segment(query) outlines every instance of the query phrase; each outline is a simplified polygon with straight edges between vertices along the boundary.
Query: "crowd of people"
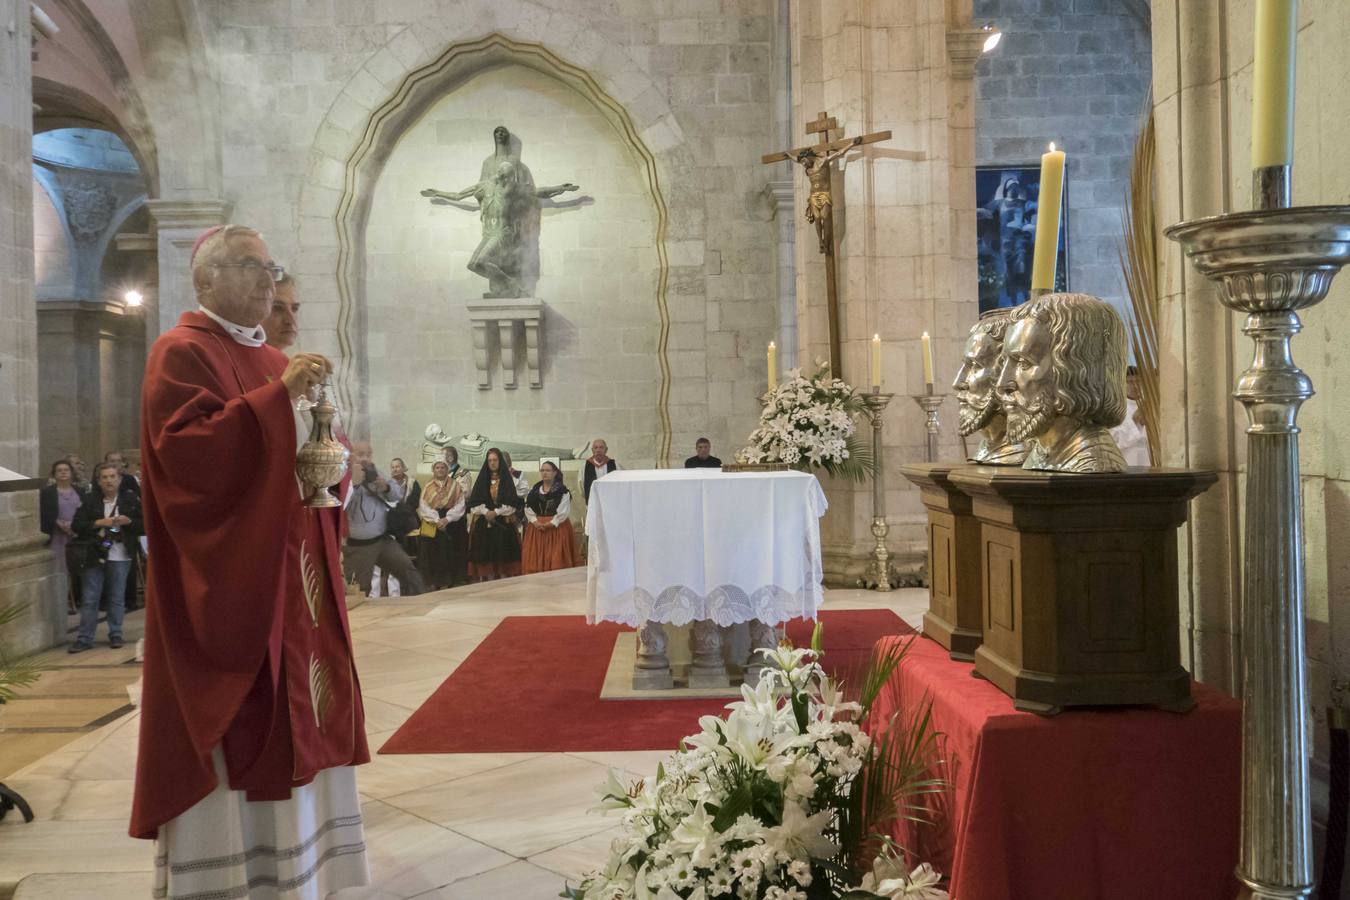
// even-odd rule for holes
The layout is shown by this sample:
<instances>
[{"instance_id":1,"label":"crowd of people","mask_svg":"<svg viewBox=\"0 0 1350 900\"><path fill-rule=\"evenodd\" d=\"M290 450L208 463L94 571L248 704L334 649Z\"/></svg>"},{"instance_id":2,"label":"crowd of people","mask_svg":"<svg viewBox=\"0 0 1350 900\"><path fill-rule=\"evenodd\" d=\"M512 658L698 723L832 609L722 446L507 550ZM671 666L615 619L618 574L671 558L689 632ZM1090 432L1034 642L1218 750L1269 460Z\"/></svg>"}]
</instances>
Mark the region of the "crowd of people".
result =
<instances>
[{"instance_id":1,"label":"crowd of people","mask_svg":"<svg viewBox=\"0 0 1350 900\"><path fill-rule=\"evenodd\" d=\"M367 443L354 444L354 499L347 502L349 534L345 556L348 574L365 591L372 587L374 568L380 568L380 596L389 596L391 575L404 596L486 580L558 570L581 564L572 516L571 492L557 463L546 459L539 463L539 480L532 485L512 463L510 454L494 447L487 450L482 467L476 474L460 466L457 449L448 446L433 465L430 480L424 485L410 474L402 457L391 459L389 479L380 476ZM579 476L586 502L595 481L619 468L603 438L594 439ZM711 440L702 436L696 441L695 454L684 461L684 468L721 468L722 461L711 454Z\"/></svg>"},{"instance_id":2,"label":"crowd of people","mask_svg":"<svg viewBox=\"0 0 1350 900\"><path fill-rule=\"evenodd\" d=\"M423 486L400 457L392 458L387 479L378 471L369 442L352 444L352 490L347 494L343 566L346 579L373 594L375 572L379 572L379 596L391 596L391 578L403 597L475 582L575 567L580 564L570 491L556 462L541 461L538 481L532 486L504 451L492 447L477 474L460 466L457 449L447 446ZM65 564L71 586L67 612L81 616L77 639L68 648L72 654L92 648L99 609L106 609L110 646L121 647L121 622L126 609L137 609L145 552L139 509L140 475L128 469L126 453L110 450L88 483L78 454L68 454L51 465L49 484L42 490L41 527L50 540L51 553ZM299 307L292 278L277 286L267 343L283 350L295 342ZM595 480L619 468L603 438L595 438L579 478L587 502ZM700 437L684 468L720 468L707 437ZM101 513L94 497L114 505Z\"/></svg>"}]
</instances>

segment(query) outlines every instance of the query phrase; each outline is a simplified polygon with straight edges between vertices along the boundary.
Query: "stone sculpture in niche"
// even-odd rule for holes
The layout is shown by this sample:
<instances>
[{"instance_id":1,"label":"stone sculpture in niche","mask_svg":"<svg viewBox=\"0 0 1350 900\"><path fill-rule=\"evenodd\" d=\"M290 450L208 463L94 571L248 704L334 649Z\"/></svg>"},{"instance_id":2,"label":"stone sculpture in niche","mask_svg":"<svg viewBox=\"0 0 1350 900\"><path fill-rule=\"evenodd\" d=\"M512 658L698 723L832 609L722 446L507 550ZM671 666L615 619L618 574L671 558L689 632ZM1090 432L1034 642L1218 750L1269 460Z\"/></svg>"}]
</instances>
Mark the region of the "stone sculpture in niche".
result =
<instances>
[{"instance_id":1,"label":"stone sculpture in niche","mask_svg":"<svg viewBox=\"0 0 1350 900\"><path fill-rule=\"evenodd\" d=\"M530 239L534 237L532 224L537 217L538 201L550 199L566 192L580 190L572 183L536 188L529 170L512 150L510 132L502 125L494 129L494 153L483 162L478 183L460 191L448 192L428 188L420 192L435 205L451 205L470 197L476 199L482 223L482 237L467 266L470 271L488 279L489 287L483 298L517 298L526 296L526 286L522 276L527 255L531 255Z\"/></svg>"},{"instance_id":2,"label":"stone sculpture in niche","mask_svg":"<svg viewBox=\"0 0 1350 900\"><path fill-rule=\"evenodd\" d=\"M1023 444L1009 442L1006 435L1007 421L996 390L1003 359L1003 343L1010 319L1011 309L1001 308L981 317L970 331L963 351L962 364L953 384L959 406L959 432L964 437L979 432L980 446L970 458L972 462L997 465L1022 465L1028 452Z\"/></svg>"},{"instance_id":3,"label":"stone sculpture in niche","mask_svg":"<svg viewBox=\"0 0 1350 900\"><path fill-rule=\"evenodd\" d=\"M1048 294L1015 308L1003 343L1004 362L996 385L1007 420L1006 440L1029 445L1023 468L1066 472L1105 473L1126 471L1127 465L1108 429L1122 422L1126 410L1125 385L1126 354L1124 327L1119 315L1108 303L1086 294Z\"/></svg>"}]
</instances>

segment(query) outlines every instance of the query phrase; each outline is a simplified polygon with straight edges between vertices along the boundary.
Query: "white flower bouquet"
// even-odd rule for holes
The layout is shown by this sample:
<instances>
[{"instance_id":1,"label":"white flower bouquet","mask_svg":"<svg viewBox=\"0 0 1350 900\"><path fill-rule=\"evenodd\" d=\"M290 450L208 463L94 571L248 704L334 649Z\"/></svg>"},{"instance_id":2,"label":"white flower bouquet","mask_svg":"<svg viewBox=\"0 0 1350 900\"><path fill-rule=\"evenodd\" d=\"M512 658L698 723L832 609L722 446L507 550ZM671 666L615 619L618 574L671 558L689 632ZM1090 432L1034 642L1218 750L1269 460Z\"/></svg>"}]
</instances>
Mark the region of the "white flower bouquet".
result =
<instances>
[{"instance_id":1,"label":"white flower bouquet","mask_svg":"<svg viewBox=\"0 0 1350 900\"><path fill-rule=\"evenodd\" d=\"M862 481L874 471L874 462L868 445L856 437L855 417L868 411L863 396L842 380L831 377L827 366L821 365L812 377L805 377L798 368L791 371L790 376L769 393L757 427L748 438L749 443L738 455L738 460L747 463L784 463L800 470L823 469L832 475Z\"/></svg>"},{"instance_id":2,"label":"white flower bouquet","mask_svg":"<svg viewBox=\"0 0 1350 900\"><path fill-rule=\"evenodd\" d=\"M765 652L769 659L757 688L742 687L742 699L728 705L728 718L702 717L699 732L683 740L681 750L660 766L655 779L624 786L613 772L601 790L601 810L622 810L623 822L606 864L560 896L574 900L860 900L946 900L938 874L926 863L910 868L885 832L899 817L915 818L915 796L942 791L942 781L933 777L938 737L930 730L927 710L909 720L892 720L874 740L862 728L874 699L908 647L902 644L872 656L857 702L848 702L817 662L818 651L781 647Z\"/></svg>"}]
</instances>

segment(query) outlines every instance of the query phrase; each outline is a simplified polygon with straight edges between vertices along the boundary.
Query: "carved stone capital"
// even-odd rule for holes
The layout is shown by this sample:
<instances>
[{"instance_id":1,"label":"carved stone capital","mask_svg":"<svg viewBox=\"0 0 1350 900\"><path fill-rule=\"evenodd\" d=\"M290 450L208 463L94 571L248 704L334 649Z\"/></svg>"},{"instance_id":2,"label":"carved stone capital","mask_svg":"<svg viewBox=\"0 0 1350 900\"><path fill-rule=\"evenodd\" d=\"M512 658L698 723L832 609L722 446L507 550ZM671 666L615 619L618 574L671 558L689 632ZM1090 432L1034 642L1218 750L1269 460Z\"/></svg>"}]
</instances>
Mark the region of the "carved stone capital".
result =
<instances>
[{"instance_id":1,"label":"carved stone capital","mask_svg":"<svg viewBox=\"0 0 1350 900\"><path fill-rule=\"evenodd\" d=\"M153 199L145 201L153 226L160 230L186 229L193 228L203 229L216 225L225 224L232 210L232 202L217 199L197 200Z\"/></svg>"},{"instance_id":2,"label":"carved stone capital","mask_svg":"<svg viewBox=\"0 0 1350 900\"><path fill-rule=\"evenodd\" d=\"M795 196L794 185L792 179L769 181L766 188L773 201L776 215L785 217L791 222Z\"/></svg>"},{"instance_id":3,"label":"carved stone capital","mask_svg":"<svg viewBox=\"0 0 1350 900\"><path fill-rule=\"evenodd\" d=\"M990 36L990 32L982 28L968 27L949 30L946 35L947 50L950 63L950 70L952 78L973 79L975 74L975 65L982 53L985 40Z\"/></svg>"}]
</instances>

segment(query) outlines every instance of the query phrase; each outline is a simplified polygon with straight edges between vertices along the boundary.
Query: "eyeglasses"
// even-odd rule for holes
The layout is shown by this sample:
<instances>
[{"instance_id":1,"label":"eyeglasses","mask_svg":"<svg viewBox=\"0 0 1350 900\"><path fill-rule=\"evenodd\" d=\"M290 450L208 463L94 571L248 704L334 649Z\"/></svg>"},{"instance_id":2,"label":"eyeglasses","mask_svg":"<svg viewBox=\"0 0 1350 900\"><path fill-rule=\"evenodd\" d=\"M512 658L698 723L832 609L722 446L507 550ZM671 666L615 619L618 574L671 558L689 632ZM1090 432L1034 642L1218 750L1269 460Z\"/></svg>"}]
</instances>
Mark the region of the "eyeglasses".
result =
<instances>
[{"instance_id":1,"label":"eyeglasses","mask_svg":"<svg viewBox=\"0 0 1350 900\"><path fill-rule=\"evenodd\" d=\"M281 265L273 263L264 264L252 259L240 263L224 264L209 264L215 268L238 268L250 273L256 278L260 273L265 271L273 283L281 282L285 275L285 269Z\"/></svg>"}]
</instances>

